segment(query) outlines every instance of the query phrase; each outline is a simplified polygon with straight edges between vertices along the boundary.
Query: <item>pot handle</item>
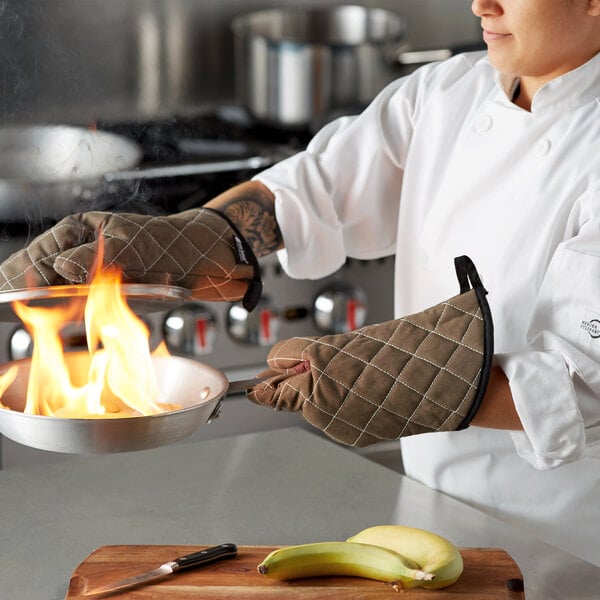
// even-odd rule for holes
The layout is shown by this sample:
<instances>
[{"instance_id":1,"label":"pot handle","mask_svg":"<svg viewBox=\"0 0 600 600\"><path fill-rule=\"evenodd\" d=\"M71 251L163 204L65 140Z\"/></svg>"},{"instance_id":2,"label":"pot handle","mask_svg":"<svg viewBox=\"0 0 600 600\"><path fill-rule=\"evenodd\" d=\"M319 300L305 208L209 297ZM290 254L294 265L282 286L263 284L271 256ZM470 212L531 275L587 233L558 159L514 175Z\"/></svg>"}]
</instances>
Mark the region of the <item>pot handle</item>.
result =
<instances>
[{"instance_id":1,"label":"pot handle","mask_svg":"<svg viewBox=\"0 0 600 600\"><path fill-rule=\"evenodd\" d=\"M222 161L197 163L169 166L123 171L117 171L104 174L104 178L107 183L114 183L132 181L140 179L155 179L159 178L210 174L220 172L234 171L248 169L252 170L270 166L273 162L269 157L253 156L248 158Z\"/></svg>"},{"instance_id":2,"label":"pot handle","mask_svg":"<svg viewBox=\"0 0 600 600\"><path fill-rule=\"evenodd\" d=\"M430 62L441 61L451 57L452 55L452 50L448 49L436 49L432 50L421 50L407 51L399 50L396 56L396 62L402 65L424 64Z\"/></svg>"},{"instance_id":3,"label":"pot handle","mask_svg":"<svg viewBox=\"0 0 600 600\"><path fill-rule=\"evenodd\" d=\"M394 61L402 65L416 65L445 60L457 54L474 51L482 51L487 49L487 45L482 41L476 41L459 45L448 48L424 50L412 50L405 45L397 49L393 58Z\"/></svg>"}]
</instances>

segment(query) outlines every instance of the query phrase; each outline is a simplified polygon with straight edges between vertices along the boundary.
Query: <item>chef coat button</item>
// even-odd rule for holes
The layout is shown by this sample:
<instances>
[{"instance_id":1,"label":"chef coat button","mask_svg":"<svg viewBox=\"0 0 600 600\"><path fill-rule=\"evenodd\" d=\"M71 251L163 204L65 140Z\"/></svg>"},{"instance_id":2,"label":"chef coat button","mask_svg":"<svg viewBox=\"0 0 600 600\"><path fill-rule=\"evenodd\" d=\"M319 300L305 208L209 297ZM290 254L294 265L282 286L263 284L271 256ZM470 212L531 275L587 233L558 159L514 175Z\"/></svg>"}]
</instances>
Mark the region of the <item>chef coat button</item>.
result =
<instances>
[{"instance_id":1,"label":"chef coat button","mask_svg":"<svg viewBox=\"0 0 600 600\"><path fill-rule=\"evenodd\" d=\"M478 117L475 122L474 128L477 133L484 133L492 128L493 121L492 117L488 114L483 114Z\"/></svg>"},{"instance_id":2,"label":"chef coat button","mask_svg":"<svg viewBox=\"0 0 600 600\"><path fill-rule=\"evenodd\" d=\"M547 155L551 148L551 143L549 139L546 138L539 141L536 146L536 150L539 155L542 156Z\"/></svg>"}]
</instances>

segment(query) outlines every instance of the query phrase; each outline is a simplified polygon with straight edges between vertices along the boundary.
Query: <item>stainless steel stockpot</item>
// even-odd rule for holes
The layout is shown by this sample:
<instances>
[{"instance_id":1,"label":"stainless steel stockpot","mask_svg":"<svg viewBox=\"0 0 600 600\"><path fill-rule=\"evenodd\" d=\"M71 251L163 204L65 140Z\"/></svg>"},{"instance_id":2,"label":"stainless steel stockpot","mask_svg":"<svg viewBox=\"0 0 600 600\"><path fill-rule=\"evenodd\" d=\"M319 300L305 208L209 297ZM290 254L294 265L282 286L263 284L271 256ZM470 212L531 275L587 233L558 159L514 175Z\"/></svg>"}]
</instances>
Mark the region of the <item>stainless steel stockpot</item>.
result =
<instances>
[{"instance_id":1,"label":"stainless steel stockpot","mask_svg":"<svg viewBox=\"0 0 600 600\"><path fill-rule=\"evenodd\" d=\"M331 7L292 7L259 11L237 17L232 23L235 46L235 69L237 92L239 99L256 119L279 126L296 127L310 125L333 112L357 108L369 102L384 85L398 76L398 62L388 57L405 37L405 19L400 15L384 9L350 5Z\"/></svg>"}]
</instances>

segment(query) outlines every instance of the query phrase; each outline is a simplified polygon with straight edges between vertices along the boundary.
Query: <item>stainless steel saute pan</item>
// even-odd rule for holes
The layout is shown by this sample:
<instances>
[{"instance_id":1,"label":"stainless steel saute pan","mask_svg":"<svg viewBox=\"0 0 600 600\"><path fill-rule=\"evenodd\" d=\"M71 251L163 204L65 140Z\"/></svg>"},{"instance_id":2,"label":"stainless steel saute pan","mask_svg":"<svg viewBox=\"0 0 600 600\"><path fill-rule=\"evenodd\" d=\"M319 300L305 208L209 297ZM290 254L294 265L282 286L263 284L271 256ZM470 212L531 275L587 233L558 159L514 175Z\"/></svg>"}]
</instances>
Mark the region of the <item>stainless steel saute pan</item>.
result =
<instances>
[{"instance_id":1,"label":"stainless steel saute pan","mask_svg":"<svg viewBox=\"0 0 600 600\"><path fill-rule=\"evenodd\" d=\"M0 401L6 408L0 408L0 433L19 443L39 449L63 453L86 454L124 452L153 448L179 441L216 417L222 400L227 393L241 392L262 380L258 379L230 382L223 372L210 366L188 358L170 356L152 358L164 402L181 405L181 409L154 415L116 418L63 418L26 414L22 412L24 408L30 368L30 359L14 361L0 367L0 375L13 365L19 365L19 373ZM70 373L79 372L86 373L90 358L86 351L65 354Z\"/></svg>"},{"instance_id":2,"label":"stainless steel saute pan","mask_svg":"<svg viewBox=\"0 0 600 600\"><path fill-rule=\"evenodd\" d=\"M98 196L105 183L104 174L132 168L138 163L142 155L140 148L132 141L117 135L74 127L60 126L13 126L0 129L0 220L9 222L36 219L58 219L69 214L92 207L104 208Z\"/></svg>"},{"instance_id":3,"label":"stainless steel saute pan","mask_svg":"<svg viewBox=\"0 0 600 600\"><path fill-rule=\"evenodd\" d=\"M105 209L110 198L104 193L119 183L158 178L197 175L266 167L276 158L259 155L246 158L146 168L137 168L142 156L141 148L129 138L108 132L69 126L15 126L0 128L0 222L27 222L33 220L56 220L76 212Z\"/></svg>"}]
</instances>

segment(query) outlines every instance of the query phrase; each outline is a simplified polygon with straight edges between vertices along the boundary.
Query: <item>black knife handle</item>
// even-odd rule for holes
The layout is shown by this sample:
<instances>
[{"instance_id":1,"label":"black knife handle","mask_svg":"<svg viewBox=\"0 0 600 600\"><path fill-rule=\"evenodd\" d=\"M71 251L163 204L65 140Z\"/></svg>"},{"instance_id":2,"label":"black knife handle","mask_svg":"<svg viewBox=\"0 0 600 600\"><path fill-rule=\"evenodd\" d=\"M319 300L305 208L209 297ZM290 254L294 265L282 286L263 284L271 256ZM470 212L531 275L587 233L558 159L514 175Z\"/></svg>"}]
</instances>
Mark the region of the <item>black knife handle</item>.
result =
<instances>
[{"instance_id":1,"label":"black knife handle","mask_svg":"<svg viewBox=\"0 0 600 600\"><path fill-rule=\"evenodd\" d=\"M237 545L230 543L226 543L183 556L175 559L171 562L173 566L173 571L177 571L218 561L227 558L233 558L237 556Z\"/></svg>"}]
</instances>

